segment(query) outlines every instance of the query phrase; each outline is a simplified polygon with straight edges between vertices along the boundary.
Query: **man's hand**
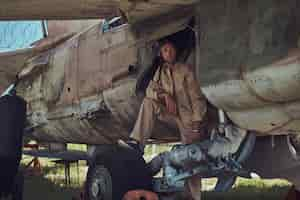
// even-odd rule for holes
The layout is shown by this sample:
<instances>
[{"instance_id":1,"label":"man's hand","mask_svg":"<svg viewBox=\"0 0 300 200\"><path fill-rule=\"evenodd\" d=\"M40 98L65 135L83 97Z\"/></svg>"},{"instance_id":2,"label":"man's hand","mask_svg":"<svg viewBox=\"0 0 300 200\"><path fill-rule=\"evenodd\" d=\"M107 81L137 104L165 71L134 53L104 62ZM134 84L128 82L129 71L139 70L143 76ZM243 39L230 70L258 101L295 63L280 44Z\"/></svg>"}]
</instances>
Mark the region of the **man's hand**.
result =
<instances>
[{"instance_id":1,"label":"man's hand","mask_svg":"<svg viewBox=\"0 0 300 200\"><path fill-rule=\"evenodd\" d=\"M170 95L166 94L164 95L164 99L166 106L168 112L174 115L177 115L177 108L176 103L172 97Z\"/></svg>"},{"instance_id":2,"label":"man's hand","mask_svg":"<svg viewBox=\"0 0 300 200\"><path fill-rule=\"evenodd\" d=\"M199 133L201 130L202 126L203 126L201 121L193 121L192 124L192 132L197 133Z\"/></svg>"},{"instance_id":3,"label":"man's hand","mask_svg":"<svg viewBox=\"0 0 300 200\"><path fill-rule=\"evenodd\" d=\"M185 144L189 144L193 143L198 142L204 139L204 133L205 135L203 128L203 123L200 121L193 121L190 128L186 130L186 131L182 136L182 142Z\"/></svg>"}]
</instances>

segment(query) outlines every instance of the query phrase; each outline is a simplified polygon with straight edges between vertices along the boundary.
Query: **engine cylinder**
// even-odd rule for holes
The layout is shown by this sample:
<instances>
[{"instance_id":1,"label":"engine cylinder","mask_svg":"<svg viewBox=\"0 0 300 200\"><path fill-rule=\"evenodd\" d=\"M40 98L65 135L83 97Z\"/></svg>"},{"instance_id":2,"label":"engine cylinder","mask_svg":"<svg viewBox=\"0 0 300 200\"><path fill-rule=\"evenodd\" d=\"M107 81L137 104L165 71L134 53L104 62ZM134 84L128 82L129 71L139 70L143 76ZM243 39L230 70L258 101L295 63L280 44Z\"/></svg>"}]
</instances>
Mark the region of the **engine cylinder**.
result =
<instances>
[{"instance_id":1,"label":"engine cylinder","mask_svg":"<svg viewBox=\"0 0 300 200\"><path fill-rule=\"evenodd\" d=\"M169 162L173 165L177 167L183 167L197 163L201 162L206 160L206 157L199 145L195 144L192 144L192 145L185 146L187 145L182 145L175 147L172 151L167 154Z\"/></svg>"}]
</instances>

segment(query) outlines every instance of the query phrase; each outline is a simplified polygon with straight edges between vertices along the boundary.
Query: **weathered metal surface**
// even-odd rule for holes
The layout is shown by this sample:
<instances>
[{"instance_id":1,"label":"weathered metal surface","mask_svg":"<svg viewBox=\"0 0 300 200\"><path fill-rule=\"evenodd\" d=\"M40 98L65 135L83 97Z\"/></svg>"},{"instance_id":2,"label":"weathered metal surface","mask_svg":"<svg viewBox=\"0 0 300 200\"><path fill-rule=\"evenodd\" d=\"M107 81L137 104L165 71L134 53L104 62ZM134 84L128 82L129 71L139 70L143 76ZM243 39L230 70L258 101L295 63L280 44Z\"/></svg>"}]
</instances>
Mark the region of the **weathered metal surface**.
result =
<instances>
[{"instance_id":1,"label":"weathered metal surface","mask_svg":"<svg viewBox=\"0 0 300 200\"><path fill-rule=\"evenodd\" d=\"M256 130L264 134L281 134L296 133L300 131L300 126L295 126L295 123L299 121L300 117L299 102L300 97L298 93L300 86L299 78L298 77L300 73L300 53L299 49L295 49L285 58L274 63L260 68L253 71L241 70L241 79L224 81L223 83L203 88L204 93L205 93L210 101L218 107L226 110L229 116L235 123L244 128Z\"/></svg>"},{"instance_id":2,"label":"weathered metal surface","mask_svg":"<svg viewBox=\"0 0 300 200\"><path fill-rule=\"evenodd\" d=\"M41 70L49 64L50 55L49 52L44 52L46 53L42 53L27 60L26 65L26 67L22 69L22 71L18 74L18 78L21 79L25 78L27 76L33 76L37 74Z\"/></svg>"},{"instance_id":3,"label":"weathered metal surface","mask_svg":"<svg viewBox=\"0 0 300 200\"><path fill-rule=\"evenodd\" d=\"M172 12L176 12L176 10L181 9L186 7L190 7L195 4L200 2L198 1L200 0L174 0L170 1L166 0L157 0L143 1L135 0L133 1L127 0L120 2L120 8L124 13L127 17L130 23L136 23L159 16Z\"/></svg>"},{"instance_id":4,"label":"weathered metal surface","mask_svg":"<svg viewBox=\"0 0 300 200\"><path fill-rule=\"evenodd\" d=\"M33 52L30 57L26 59L26 61L22 66L22 70L18 73L18 77L19 79L23 79L27 76L33 76L44 67L48 65L51 53L52 52L47 50L50 50L56 47L70 38L74 35L71 33L68 34L64 34L57 36L49 37L38 41L34 43Z\"/></svg>"},{"instance_id":5,"label":"weathered metal surface","mask_svg":"<svg viewBox=\"0 0 300 200\"><path fill-rule=\"evenodd\" d=\"M131 27L135 35L143 41L151 41L156 40L165 36L175 33L174 30L179 31L185 29L187 26L194 13L192 12L187 13L189 14L184 15L180 12L175 12L177 13L172 13L169 15L163 17L159 17L153 20L150 20L146 22L135 24Z\"/></svg>"},{"instance_id":6,"label":"weathered metal surface","mask_svg":"<svg viewBox=\"0 0 300 200\"><path fill-rule=\"evenodd\" d=\"M45 23L47 23L47 29L48 37L54 37L52 36L62 35L68 33L76 33L81 32L90 27L100 22L102 20L98 19L94 19L96 20L49 20Z\"/></svg>"},{"instance_id":7,"label":"weathered metal surface","mask_svg":"<svg viewBox=\"0 0 300 200\"><path fill-rule=\"evenodd\" d=\"M115 28L108 32L102 33L101 27L96 27L79 36L78 53L80 56L78 63L79 98L88 96L94 93L102 91L104 89L109 88L112 84L113 79L120 75L120 72L128 71L129 66L135 66L137 61L137 48L134 44L133 36L126 24L125 27L119 28ZM127 55L123 55L125 51Z\"/></svg>"},{"instance_id":8,"label":"weathered metal surface","mask_svg":"<svg viewBox=\"0 0 300 200\"><path fill-rule=\"evenodd\" d=\"M31 68L27 65L30 65L30 59L34 56L39 55L44 52L52 48L53 48L64 41L68 38L70 38L70 34L68 35L63 35L59 37L55 37L50 40L48 39L42 42L31 48L27 48L25 49L8 52L4 52L0 53L0 93L4 91L7 87L17 79L17 76L19 73L20 77L18 78L22 78L23 73L27 74L25 73L27 72L20 72L26 67Z\"/></svg>"},{"instance_id":9,"label":"weathered metal surface","mask_svg":"<svg viewBox=\"0 0 300 200\"><path fill-rule=\"evenodd\" d=\"M34 19L73 19L96 18L103 18L115 16L118 12L119 2L114 0L56 0L30 0L26 1L10 0L1 0L0 19L3 20L10 20L17 19L15 20Z\"/></svg>"},{"instance_id":10,"label":"weathered metal surface","mask_svg":"<svg viewBox=\"0 0 300 200\"><path fill-rule=\"evenodd\" d=\"M115 142L120 137L127 138L137 115L141 99L136 96L135 91L137 74L134 73L145 68L145 66L140 66L138 51L144 46L148 39L142 38L138 38L132 33L129 25L125 24L119 27L113 28L107 32L102 33L102 23L98 23L92 27L74 36L70 39L47 53L50 57L47 67L45 65L39 75L29 78L24 78L21 83L18 89L24 91L23 96L27 99L31 113L28 118L31 125L35 130L30 136L36 139L42 141L82 143L94 144L109 143ZM174 135L167 129L165 129L167 139L169 135ZM175 32L180 26L175 27ZM163 130L160 125L158 130Z\"/></svg>"},{"instance_id":11,"label":"weathered metal surface","mask_svg":"<svg viewBox=\"0 0 300 200\"><path fill-rule=\"evenodd\" d=\"M298 10L300 6L298 1L290 0L283 2L270 0L266 1L260 1L256 0L251 2L239 1L228 1L225 3L217 3L213 1L200 4L196 12L200 19L200 31L199 29L200 39L199 43L200 47L200 67L199 80L203 86L214 85L229 80L240 80L240 67L245 67L251 71L257 68L266 66L275 61L286 56L289 49L295 48L300 34L300 18Z\"/></svg>"},{"instance_id":12,"label":"weathered metal surface","mask_svg":"<svg viewBox=\"0 0 300 200\"><path fill-rule=\"evenodd\" d=\"M133 27L127 24L122 25L103 32L101 22L77 34L63 43L49 50L49 64L36 76L24 79L19 87L29 103L29 121L36 130L33 134L34 138L46 141L67 142L92 144L111 143L122 137L127 137L135 121L141 99L134 94L136 80L157 53L154 41L183 29L190 15L172 14L156 17L162 21L148 21L148 26L144 28L137 23ZM298 12L299 4L292 0L283 2L273 1L253 1L245 3L237 0L219 4L214 1L199 2L199 8L195 9L199 19L195 30L199 36L196 50L197 62L196 68L198 79L203 90L209 101L219 108L224 109L233 122L243 128L254 130L261 134L283 134L300 132L300 97L298 92L300 88L299 69L300 50L295 49L300 35L300 17ZM156 134L161 141L163 135L168 136L173 130L164 128L158 124ZM135 66L139 73L129 73L130 66Z\"/></svg>"},{"instance_id":13,"label":"weathered metal surface","mask_svg":"<svg viewBox=\"0 0 300 200\"><path fill-rule=\"evenodd\" d=\"M32 44L34 47L35 51L44 51L52 49L58 45L71 38L74 34L75 33L63 33L65 34L51 36L37 41Z\"/></svg>"},{"instance_id":14,"label":"weathered metal surface","mask_svg":"<svg viewBox=\"0 0 300 200\"><path fill-rule=\"evenodd\" d=\"M86 160L86 161L90 159L86 152L82 151L70 150L61 150L57 152L55 152L47 150L23 150L23 154L35 157L40 157L57 159L68 160L72 161L75 160Z\"/></svg>"},{"instance_id":15,"label":"weathered metal surface","mask_svg":"<svg viewBox=\"0 0 300 200\"><path fill-rule=\"evenodd\" d=\"M300 76L300 49L294 49L287 57L268 65L260 67L260 68L253 71L248 70L244 65L240 71L240 79L231 80L225 81L221 84L212 85L204 89L207 93L212 103L227 110L236 110L254 108L260 107L276 103L280 104L285 102L298 100L300 96L297 92L300 88L299 80L298 76Z\"/></svg>"},{"instance_id":16,"label":"weathered metal surface","mask_svg":"<svg viewBox=\"0 0 300 200\"><path fill-rule=\"evenodd\" d=\"M25 50L21 50L13 52L4 53L0 53L0 77L1 75L0 84L0 92L2 93L12 82L16 81L16 76L17 74L23 67L28 58L30 58L33 54L33 53L32 49L23 49Z\"/></svg>"},{"instance_id":17,"label":"weathered metal surface","mask_svg":"<svg viewBox=\"0 0 300 200\"><path fill-rule=\"evenodd\" d=\"M254 1L247 3L240 1L232 1L222 4L207 3L197 9L201 30L198 31L200 35L198 52L199 62L197 75L201 86L209 101L217 107L225 110L233 122L243 128L256 130L262 134L276 134L299 133L300 125L295 124L299 120L298 107L300 82L298 77L300 72L300 49L295 49L300 32L298 26L300 19L297 10L300 4L293 0L282 2L272 1ZM218 15L211 14L218 13Z\"/></svg>"},{"instance_id":18,"label":"weathered metal surface","mask_svg":"<svg viewBox=\"0 0 300 200\"><path fill-rule=\"evenodd\" d=\"M4 0L1 2L0 17L1 20L11 20L15 19L19 20L30 19L86 19L94 18L96 19L107 18L120 15L120 9L132 24L150 18L159 16L169 12L174 11L180 8L187 7L199 2L199 0L175 0L170 1L162 0L155 0L145 1L133 0L135 1L127 0L71 0L30 0L26 1L8 0Z\"/></svg>"}]
</instances>

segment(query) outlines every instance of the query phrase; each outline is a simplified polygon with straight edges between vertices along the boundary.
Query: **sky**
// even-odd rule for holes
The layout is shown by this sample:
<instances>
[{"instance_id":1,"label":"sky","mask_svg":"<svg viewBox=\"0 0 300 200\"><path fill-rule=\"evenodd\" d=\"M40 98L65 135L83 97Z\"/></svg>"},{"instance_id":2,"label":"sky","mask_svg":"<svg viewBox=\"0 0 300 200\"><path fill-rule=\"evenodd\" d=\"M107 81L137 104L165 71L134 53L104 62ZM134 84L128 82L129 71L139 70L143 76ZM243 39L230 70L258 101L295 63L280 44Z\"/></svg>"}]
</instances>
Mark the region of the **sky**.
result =
<instances>
[{"instance_id":1,"label":"sky","mask_svg":"<svg viewBox=\"0 0 300 200\"><path fill-rule=\"evenodd\" d=\"M33 42L38 40L42 38L43 36L42 26L41 21L0 21L0 52L8 51L12 51L18 49L29 47Z\"/></svg>"}]
</instances>

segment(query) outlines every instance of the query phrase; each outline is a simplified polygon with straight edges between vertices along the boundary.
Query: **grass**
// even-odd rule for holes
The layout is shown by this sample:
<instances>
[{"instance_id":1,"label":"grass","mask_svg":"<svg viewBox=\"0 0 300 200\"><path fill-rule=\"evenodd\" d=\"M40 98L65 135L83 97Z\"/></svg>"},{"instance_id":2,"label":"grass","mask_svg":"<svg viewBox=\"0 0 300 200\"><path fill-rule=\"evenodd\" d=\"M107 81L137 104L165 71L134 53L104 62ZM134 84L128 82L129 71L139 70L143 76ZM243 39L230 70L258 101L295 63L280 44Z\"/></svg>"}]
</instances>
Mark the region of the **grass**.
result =
<instances>
[{"instance_id":1,"label":"grass","mask_svg":"<svg viewBox=\"0 0 300 200\"><path fill-rule=\"evenodd\" d=\"M224 193L219 193L208 191L203 192L203 199L208 200L232 200L237 199L250 200L283 200L289 189L289 185L287 182L279 180L273 180L269 181L263 180L246 180L240 179L234 188L228 192ZM71 200L74 196L78 196L81 188L72 186L67 187L62 184L55 183L44 177L26 177L25 185L24 200L34 200L38 199L47 200Z\"/></svg>"},{"instance_id":2,"label":"grass","mask_svg":"<svg viewBox=\"0 0 300 200\"><path fill-rule=\"evenodd\" d=\"M220 193L208 191L209 192L204 192L203 198L205 199L214 200L230 200L234 199L253 200L283 200L287 193L290 187L289 183L285 181L276 179L272 180L268 180L254 179L250 180L238 178L237 182L233 188L228 192L224 193Z\"/></svg>"},{"instance_id":3,"label":"grass","mask_svg":"<svg viewBox=\"0 0 300 200\"><path fill-rule=\"evenodd\" d=\"M25 181L24 194L24 200L34 200L38 199L47 200L71 200L73 196L78 196L86 176L87 168L84 162L80 162L79 178L77 175L77 170L75 166L71 167L72 184L69 186L64 185L64 168L60 165L56 165L48 159L40 159L43 167L43 175L35 177L27 176ZM283 200L289 189L290 185L287 181L275 179L276 180L264 180L256 179L248 180L239 178L233 188L229 192L223 193L217 193L208 190L215 184L215 179L205 179L203 182L203 189L205 190L203 194L203 199L208 200L231 200L235 199L252 200ZM151 159L152 152L158 153L171 147L167 145L158 147L160 148L154 150L153 147L146 147L147 160ZM23 160L24 164L29 162L31 158L25 156ZM71 149L78 149L78 146L71 145ZM85 149L81 145L80 148Z\"/></svg>"},{"instance_id":4,"label":"grass","mask_svg":"<svg viewBox=\"0 0 300 200\"><path fill-rule=\"evenodd\" d=\"M25 181L24 190L24 200L70 200L75 196L79 194L79 189L75 187L68 187L55 183L48 179L42 176L38 176L40 177L26 177Z\"/></svg>"}]
</instances>

